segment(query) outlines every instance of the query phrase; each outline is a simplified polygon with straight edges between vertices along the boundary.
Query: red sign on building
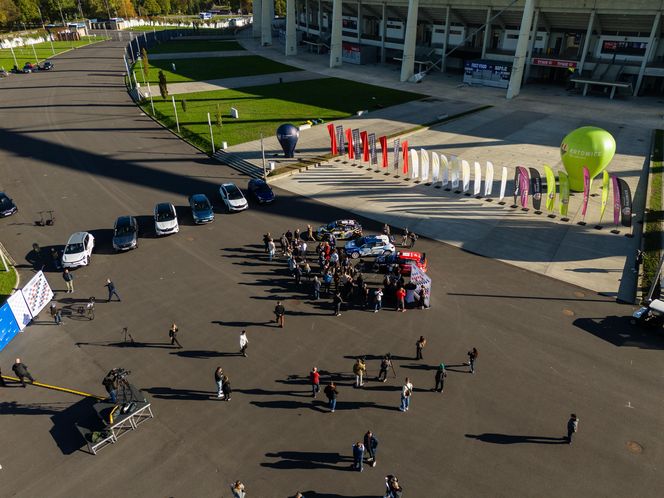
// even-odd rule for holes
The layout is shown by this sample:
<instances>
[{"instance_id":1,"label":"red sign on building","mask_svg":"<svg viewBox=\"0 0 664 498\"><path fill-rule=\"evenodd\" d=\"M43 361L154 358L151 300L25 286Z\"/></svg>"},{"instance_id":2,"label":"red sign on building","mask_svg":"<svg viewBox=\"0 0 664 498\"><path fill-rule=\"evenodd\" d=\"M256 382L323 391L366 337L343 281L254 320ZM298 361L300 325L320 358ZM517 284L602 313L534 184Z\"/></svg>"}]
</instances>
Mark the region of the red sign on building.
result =
<instances>
[{"instance_id":1,"label":"red sign on building","mask_svg":"<svg viewBox=\"0 0 664 498\"><path fill-rule=\"evenodd\" d=\"M574 61L554 59L540 58L532 58L532 64L538 66L544 66L558 68L576 68L578 63Z\"/></svg>"}]
</instances>

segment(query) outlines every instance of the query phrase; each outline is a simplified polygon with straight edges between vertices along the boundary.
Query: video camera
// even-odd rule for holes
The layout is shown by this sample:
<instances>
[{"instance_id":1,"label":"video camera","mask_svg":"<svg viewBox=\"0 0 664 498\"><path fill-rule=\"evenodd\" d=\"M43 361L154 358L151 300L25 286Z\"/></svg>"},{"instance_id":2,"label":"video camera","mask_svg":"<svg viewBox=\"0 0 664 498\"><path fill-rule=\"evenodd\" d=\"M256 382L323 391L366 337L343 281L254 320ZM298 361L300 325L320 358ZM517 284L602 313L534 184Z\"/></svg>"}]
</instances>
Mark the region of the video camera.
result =
<instances>
[{"instance_id":1,"label":"video camera","mask_svg":"<svg viewBox=\"0 0 664 498\"><path fill-rule=\"evenodd\" d=\"M117 382L118 381L124 380L127 376L131 374L131 371L127 370L123 368L113 368L106 376L110 378Z\"/></svg>"}]
</instances>

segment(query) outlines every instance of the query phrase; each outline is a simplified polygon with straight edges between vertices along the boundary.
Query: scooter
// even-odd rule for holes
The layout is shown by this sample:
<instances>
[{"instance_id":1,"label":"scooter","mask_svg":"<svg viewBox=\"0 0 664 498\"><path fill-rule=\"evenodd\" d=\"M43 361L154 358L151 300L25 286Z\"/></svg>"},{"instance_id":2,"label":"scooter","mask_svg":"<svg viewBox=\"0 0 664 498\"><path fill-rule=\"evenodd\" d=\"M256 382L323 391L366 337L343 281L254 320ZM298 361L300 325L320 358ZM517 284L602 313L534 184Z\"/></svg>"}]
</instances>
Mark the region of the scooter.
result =
<instances>
[{"instance_id":1,"label":"scooter","mask_svg":"<svg viewBox=\"0 0 664 498\"><path fill-rule=\"evenodd\" d=\"M35 225L40 226L53 226L55 222L54 210L49 210L47 211L39 211L40 220L35 221ZM44 215L48 212L48 217Z\"/></svg>"}]
</instances>

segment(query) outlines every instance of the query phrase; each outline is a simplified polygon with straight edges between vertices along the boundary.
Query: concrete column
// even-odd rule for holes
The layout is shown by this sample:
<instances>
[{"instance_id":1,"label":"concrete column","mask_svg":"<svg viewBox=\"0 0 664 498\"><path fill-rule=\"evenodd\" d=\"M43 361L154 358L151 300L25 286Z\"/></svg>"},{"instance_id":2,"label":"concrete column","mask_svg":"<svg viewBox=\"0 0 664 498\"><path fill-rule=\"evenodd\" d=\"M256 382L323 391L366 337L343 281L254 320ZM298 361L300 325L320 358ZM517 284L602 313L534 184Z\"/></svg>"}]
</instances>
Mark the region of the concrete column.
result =
<instances>
[{"instance_id":1,"label":"concrete column","mask_svg":"<svg viewBox=\"0 0 664 498\"><path fill-rule=\"evenodd\" d=\"M322 36L323 27L322 26L322 0L318 0L318 7L317 16L318 22L319 36Z\"/></svg>"},{"instance_id":2,"label":"concrete column","mask_svg":"<svg viewBox=\"0 0 664 498\"><path fill-rule=\"evenodd\" d=\"M304 4L305 22L306 32L308 36L311 33L309 32L310 28L309 20L310 14L309 9L308 0L304 0Z\"/></svg>"},{"instance_id":3,"label":"concrete column","mask_svg":"<svg viewBox=\"0 0 664 498\"><path fill-rule=\"evenodd\" d=\"M661 19L662 12L658 11L655 17L649 38L647 48L642 61L634 90L634 96L638 96L639 91L641 86L647 64L650 60L655 50L655 41Z\"/></svg>"},{"instance_id":4,"label":"concrete column","mask_svg":"<svg viewBox=\"0 0 664 498\"><path fill-rule=\"evenodd\" d=\"M584 40L582 50L580 61L577 69L578 71L578 75L580 76L584 66L590 45L596 13L596 11L592 9L591 13L588 26Z\"/></svg>"},{"instance_id":5,"label":"concrete column","mask_svg":"<svg viewBox=\"0 0 664 498\"><path fill-rule=\"evenodd\" d=\"M449 40L450 20L450 8L449 4L446 8L445 27L445 33L443 43L441 62L441 72L445 72L447 59L446 55L448 47Z\"/></svg>"},{"instance_id":6,"label":"concrete column","mask_svg":"<svg viewBox=\"0 0 664 498\"><path fill-rule=\"evenodd\" d=\"M386 23L387 19L386 4L387 3L383 2L382 7L382 17L381 24L382 28L381 33L381 47L380 58L382 64L386 62L385 39L386 41Z\"/></svg>"},{"instance_id":7,"label":"concrete column","mask_svg":"<svg viewBox=\"0 0 664 498\"><path fill-rule=\"evenodd\" d=\"M526 64L524 80L527 82L530 75L530 71L532 66L531 62L534 46L536 39L538 28L539 16L540 10L539 8L535 10L532 30L531 31L526 60Z\"/></svg>"},{"instance_id":8,"label":"concrete column","mask_svg":"<svg viewBox=\"0 0 664 498\"><path fill-rule=\"evenodd\" d=\"M342 0L333 0L333 7L331 23L330 61L330 68L338 67L342 65Z\"/></svg>"},{"instance_id":9,"label":"concrete column","mask_svg":"<svg viewBox=\"0 0 664 498\"><path fill-rule=\"evenodd\" d=\"M486 52L490 35L491 29L491 22L492 10L490 6L487 10L482 47L481 56L483 60L486 56Z\"/></svg>"},{"instance_id":10,"label":"concrete column","mask_svg":"<svg viewBox=\"0 0 664 498\"><path fill-rule=\"evenodd\" d=\"M507 91L506 98L511 99L519 95L522 81L523 75L529 36L531 28L534 12L534 8L535 0L526 0L520 28L514 60L510 79Z\"/></svg>"},{"instance_id":11,"label":"concrete column","mask_svg":"<svg viewBox=\"0 0 664 498\"><path fill-rule=\"evenodd\" d=\"M295 8L295 0L287 0L286 7L286 32L285 55L288 56L292 56L297 54L296 19Z\"/></svg>"},{"instance_id":12,"label":"concrete column","mask_svg":"<svg viewBox=\"0 0 664 498\"><path fill-rule=\"evenodd\" d=\"M401 82L408 81L414 74L414 67L418 16L419 0L409 0L403 52L400 80Z\"/></svg>"},{"instance_id":13,"label":"concrete column","mask_svg":"<svg viewBox=\"0 0 664 498\"><path fill-rule=\"evenodd\" d=\"M262 11L261 38L261 45L263 46L272 44L272 29L271 31L272 20L270 16L271 8L271 3L273 3L273 0L262 0L262 6L261 13Z\"/></svg>"},{"instance_id":14,"label":"concrete column","mask_svg":"<svg viewBox=\"0 0 664 498\"><path fill-rule=\"evenodd\" d=\"M361 1L358 0L357 5L357 42L359 46L361 43L361 36L362 32L361 25L362 16L361 11L362 13L361 6Z\"/></svg>"},{"instance_id":15,"label":"concrete column","mask_svg":"<svg viewBox=\"0 0 664 498\"><path fill-rule=\"evenodd\" d=\"M262 22L262 0L253 0L253 13L252 38L261 38Z\"/></svg>"}]
</instances>

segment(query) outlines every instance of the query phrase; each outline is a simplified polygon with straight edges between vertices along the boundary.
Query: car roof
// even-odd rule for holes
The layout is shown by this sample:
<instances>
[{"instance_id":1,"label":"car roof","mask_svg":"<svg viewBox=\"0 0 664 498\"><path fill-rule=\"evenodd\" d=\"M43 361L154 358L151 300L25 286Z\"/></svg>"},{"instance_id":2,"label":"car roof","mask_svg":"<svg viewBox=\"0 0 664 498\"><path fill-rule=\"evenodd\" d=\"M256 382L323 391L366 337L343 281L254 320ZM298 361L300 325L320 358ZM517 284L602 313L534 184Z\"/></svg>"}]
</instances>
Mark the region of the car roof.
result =
<instances>
[{"instance_id":1,"label":"car roof","mask_svg":"<svg viewBox=\"0 0 664 498\"><path fill-rule=\"evenodd\" d=\"M260 178L253 178L249 180L249 184L252 185L267 185L267 182L264 180Z\"/></svg>"},{"instance_id":2,"label":"car roof","mask_svg":"<svg viewBox=\"0 0 664 498\"><path fill-rule=\"evenodd\" d=\"M204 194L192 194L194 195L190 196L190 199L196 201L204 201L202 200L208 201L208 199L206 195Z\"/></svg>"},{"instance_id":3,"label":"car roof","mask_svg":"<svg viewBox=\"0 0 664 498\"><path fill-rule=\"evenodd\" d=\"M155 208L158 211L166 210L170 211L172 206L173 206L172 203L166 202L162 203L158 203Z\"/></svg>"},{"instance_id":4,"label":"car roof","mask_svg":"<svg viewBox=\"0 0 664 498\"><path fill-rule=\"evenodd\" d=\"M237 187L234 183L230 183L224 183L220 186L227 188L233 188L233 187L237 188Z\"/></svg>"},{"instance_id":5,"label":"car roof","mask_svg":"<svg viewBox=\"0 0 664 498\"><path fill-rule=\"evenodd\" d=\"M366 240L374 240L384 242L389 240L386 235L371 235L363 237Z\"/></svg>"},{"instance_id":6,"label":"car roof","mask_svg":"<svg viewBox=\"0 0 664 498\"><path fill-rule=\"evenodd\" d=\"M88 232L76 232L69 237L67 244L70 244L83 243L85 236L88 235Z\"/></svg>"},{"instance_id":7,"label":"car roof","mask_svg":"<svg viewBox=\"0 0 664 498\"><path fill-rule=\"evenodd\" d=\"M119 225L127 225L132 224L133 218L133 217L129 215L124 215L126 216L121 216L117 218L116 222L116 226Z\"/></svg>"}]
</instances>

